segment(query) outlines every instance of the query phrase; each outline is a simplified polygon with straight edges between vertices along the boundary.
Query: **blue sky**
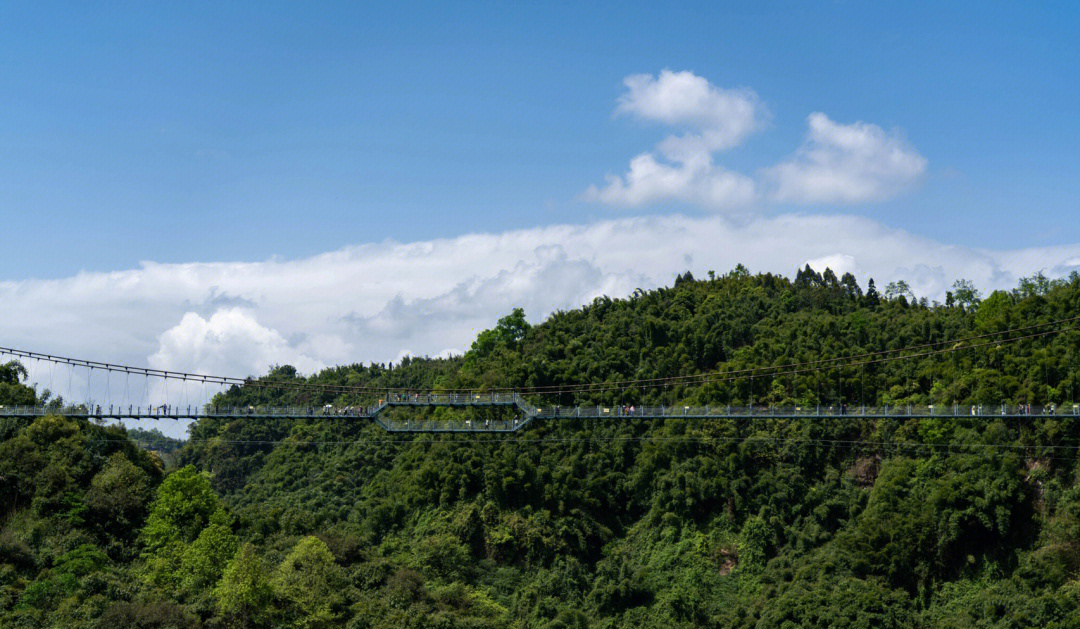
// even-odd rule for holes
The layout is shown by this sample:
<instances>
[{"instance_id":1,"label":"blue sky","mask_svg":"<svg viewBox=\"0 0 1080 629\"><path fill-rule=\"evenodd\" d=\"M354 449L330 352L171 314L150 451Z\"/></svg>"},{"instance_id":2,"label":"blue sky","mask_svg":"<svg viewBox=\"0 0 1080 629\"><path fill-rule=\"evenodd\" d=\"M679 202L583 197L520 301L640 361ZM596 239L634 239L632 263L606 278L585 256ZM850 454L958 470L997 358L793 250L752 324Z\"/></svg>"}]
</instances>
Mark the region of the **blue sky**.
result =
<instances>
[{"instance_id":1,"label":"blue sky","mask_svg":"<svg viewBox=\"0 0 1080 629\"><path fill-rule=\"evenodd\" d=\"M500 316L521 305L532 322L604 295L618 297L671 283L677 273L724 272L743 262L752 270L790 274L803 265L853 272L861 283L906 280L918 295L941 300L955 279L968 278L985 294L1040 270L1057 277L1080 270L1080 80L1080 11L1075 4L957 3L601 3L112 3L105 6L0 1L0 345L169 370L245 376L288 362L306 373L334 364L459 353ZM40 365L30 364L32 380L49 382Z\"/></svg>"},{"instance_id":2,"label":"blue sky","mask_svg":"<svg viewBox=\"0 0 1080 629\"><path fill-rule=\"evenodd\" d=\"M631 208L583 200L583 191L627 170L628 161L672 133L667 126L614 113L625 76L687 70L720 88L752 88L769 115L765 127L716 158L726 168L751 175L793 154L807 133L806 116L819 111L841 124L863 121L900 134L926 161L925 173L902 193L867 203L765 203L753 211L766 216L790 212L859 215L946 243L1006 248L1078 242L1080 112L1080 16L1074 4L967 3L939 6L836 2L817 4L705 3L674 8L665 3L610 6L433 3L372 6L296 3L117 3L110 8L6 2L0 8L0 207L8 236L0 252L3 279L62 278L78 271L125 270L144 260L167 262L290 259L387 238L402 242L636 215L716 213L715 209L664 199Z\"/></svg>"}]
</instances>

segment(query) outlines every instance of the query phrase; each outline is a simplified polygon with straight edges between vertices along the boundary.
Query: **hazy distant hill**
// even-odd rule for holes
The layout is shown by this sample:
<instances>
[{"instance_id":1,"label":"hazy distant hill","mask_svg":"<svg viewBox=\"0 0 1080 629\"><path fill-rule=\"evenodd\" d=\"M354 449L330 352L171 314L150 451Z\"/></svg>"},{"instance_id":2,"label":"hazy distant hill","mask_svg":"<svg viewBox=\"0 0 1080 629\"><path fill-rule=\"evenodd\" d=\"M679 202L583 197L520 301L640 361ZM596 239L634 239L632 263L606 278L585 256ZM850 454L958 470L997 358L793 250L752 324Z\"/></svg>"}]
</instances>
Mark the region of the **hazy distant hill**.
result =
<instances>
[{"instance_id":1,"label":"hazy distant hill","mask_svg":"<svg viewBox=\"0 0 1080 629\"><path fill-rule=\"evenodd\" d=\"M172 453L182 447L184 442L181 440L172 438L165 435L155 428L148 430L137 428L132 428L127 431L130 438L144 448L164 453Z\"/></svg>"}]
</instances>

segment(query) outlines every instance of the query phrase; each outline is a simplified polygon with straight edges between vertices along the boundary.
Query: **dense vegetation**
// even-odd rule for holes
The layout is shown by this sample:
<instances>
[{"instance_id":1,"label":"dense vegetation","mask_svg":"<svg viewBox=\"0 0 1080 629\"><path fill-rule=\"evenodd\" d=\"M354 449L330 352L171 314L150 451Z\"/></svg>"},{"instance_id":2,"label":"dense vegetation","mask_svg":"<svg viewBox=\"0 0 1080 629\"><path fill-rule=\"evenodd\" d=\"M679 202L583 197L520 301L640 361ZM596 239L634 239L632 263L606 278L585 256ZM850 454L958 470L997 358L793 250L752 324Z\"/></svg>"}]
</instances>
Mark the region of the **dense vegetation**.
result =
<instances>
[{"instance_id":1,"label":"dense vegetation","mask_svg":"<svg viewBox=\"0 0 1080 629\"><path fill-rule=\"evenodd\" d=\"M540 422L513 436L391 436L369 423L334 417L312 422L203 420L166 470L159 454L138 449L123 430L55 417L2 425L0 435L0 625L86 627L692 627L1080 626L1080 465L1080 418L1069 415L1080 392L1080 334L1063 333L881 363L691 384L558 393L537 403L864 404L1055 404L1066 412L1017 421L972 418L814 421L776 419ZM480 335L466 356L449 359L407 359L396 365L351 365L304 377L284 365L261 380L388 388L532 387L734 371L899 348L1042 324L1080 315L1080 277L1051 281L1039 274L982 300L969 282L958 282L943 305L916 301L902 283L863 292L853 277L803 270L794 280L739 269L700 282L685 274L671 287L593 303L531 326L517 310ZM380 393L342 395L246 386L223 393L214 404L367 404ZM0 367L0 403L23 403L34 396L15 363Z\"/></svg>"}]
</instances>

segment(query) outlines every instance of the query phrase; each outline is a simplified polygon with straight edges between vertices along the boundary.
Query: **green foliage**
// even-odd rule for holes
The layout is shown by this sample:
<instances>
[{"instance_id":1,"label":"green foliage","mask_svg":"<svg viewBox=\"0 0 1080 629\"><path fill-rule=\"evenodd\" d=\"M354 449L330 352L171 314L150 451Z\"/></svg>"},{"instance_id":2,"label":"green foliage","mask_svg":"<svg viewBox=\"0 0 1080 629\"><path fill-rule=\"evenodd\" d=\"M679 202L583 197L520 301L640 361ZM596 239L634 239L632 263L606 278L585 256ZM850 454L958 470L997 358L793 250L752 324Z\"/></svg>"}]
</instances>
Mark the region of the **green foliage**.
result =
<instances>
[{"instance_id":1,"label":"green foliage","mask_svg":"<svg viewBox=\"0 0 1080 629\"><path fill-rule=\"evenodd\" d=\"M757 516L746 519L739 537L738 550L738 557L742 567L764 567L768 549L772 541L772 533L763 517Z\"/></svg>"},{"instance_id":2,"label":"green foliage","mask_svg":"<svg viewBox=\"0 0 1080 629\"><path fill-rule=\"evenodd\" d=\"M974 321L977 329L986 332L1004 329L1008 328L1009 311L1012 305L1012 298L1003 291L994 291L985 301L979 302Z\"/></svg>"},{"instance_id":3,"label":"green foliage","mask_svg":"<svg viewBox=\"0 0 1080 629\"><path fill-rule=\"evenodd\" d=\"M344 583L343 574L325 543L316 537L306 537L300 540L279 566L273 582L276 594L289 605L286 615L293 626L306 628L329 627L335 625L339 617L338 609L344 602L341 589Z\"/></svg>"},{"instance_id":4,"label":"green foliage","mask_svg":"<svg viewBox=\"0 0 1080 629\"><path fill-rule=\"evenodd\" d=\"M900 458L889 460L883 465L866 508L840 540L842 546L850 551L850 561L857 574L881 576L897 587L913 592L928 586L935 580L958 576L969 571L971 565L985 565L986 560L1009 561L1007 553L996 557L1017 532L1014 528L1028 506L1022 481L1020 461L1010 456L992 457L956 455L945 458L934 457L922 460Z\"/></svg>"},{"instance_id":5,"label":"green foliage","mask_svg":"<svg viewBox=\"0 0 1080 629\"><path fill-rule=\"evenodd\" d=\"M495 328L482 331L472 345L466 358L467 362L489 355L497 350L512 350L517 349L531 327L527 322L522 308L515 308L510 314L501 318Z\"/></svg>"},{"instance_id":6,"label":"green foliage","mask_svg":"<svg viewBox=\"0 0 1080 629\"><path fill-rule=\"evenodd\" d=\"M231 528L231 519L222 509L212 515L208 526L202 530L192 544L185 549L180 564L180 587L187 592L196 593L213 587L221 578L226 566L236 553L239 543Z\"/></svg>"},{"instance_id":7,"label":"green foliage","mask_svg":"<svg viewBox=\"0 0 1080 629\"><path fill-rule=\"evenodd\" d=\"M268 567L258 555L254 546L246 542L228 563L218 584L213 591L219 611L227 618L233 619L242 626L249 625L259 626L266 622L269 616L274 593L268 576Z\"/></svg>"},{"instance_id":8,"label":"green foliage","mask_svg":"<svg viewBox=\"0 0 1080 629\"><path fill-rule=\"evenodd\" d=\"M106 554L91 544L83 544L59 557L54 564L54 572L59 575L69 575L80 578L96 572L101 572L109 566L110 560Z\"/></svg>"},{"instance_id":9,"label":"green foliage","mask_svg":"<svg viewBox=\"0 0 1080 629\"><path fill-rule=\"evenodd\" d=\"M28 370L19 362L14 360L0 365L0 405L25 406L35 405L37 401L36 393L33 388L23 384L23 380L28 377Z\"/></svg>"},{"instance_id":10,"label":"green foliage","mask_svg":"<svg viewBox=\"0 0 1080 629\"><path fill-rule=\"evenodd\" d=\"M125 529L135 526L142 519L146 505L150 497L152 485L150 476L120 453L116 453L109 457L108 462L91 480L90 490L86 493L86 504L94 514L97 522L113 531Z\"/></svg>"},{"instance_id":11,"label":"green foliage","mask_svg":"<svg viewBox=\"0 0 1080 629\"><path fill-rule=\"evenodd\" d=\"M975 286L970 280L961 279L954 282L951 293L954 299L956 304L963 308L977 307L980 302L980 296L979 292Z\"/></svg>"},{"instance_id":12,"label":"green foliage","mask_svg":"<svg viewBox=\"0 0 1080 629\"><path fill-rule=\"evenodd\" d=\"M900 628L913 626L914 615L910 601L904 593L893 590L880 582L849 577L823 579L815 582L796 582L783 589L776 598L768 604L755 626L762 629L789 627L814 627L824 629L835 627L870 628Z\"/></svg>"},{"instance_id":13,"label":"green foliage","mask_svg":"<svg viewBox=\"0 0 1080 629\"><path fill-rule=\"evenodd\" d=\"M87 422L46 415L18 428L13 436L0 442L0 521L24 509L30 509L35 517L52 520L57 533L78 530L92 531L96 526L92 511L97 507L114 507L107 495L111 480L119 476L132 483L127 489L140 501L141 491L147 491L160 477L160 472L146 453L117 437L123 434L121 429L97 427ZM130 528L110 527L94 531L110 539L124 539L130 535ZM121 508L128 524L137 523L141 511L140 507L127 511ZM114 494L114 498L127 505L128 497Z\"/></svg>"},{"instance_id":14,"label":"green foliage","mask_svg":"<svg viewBox=\"0 0 1080 629\"><path fill-rule=\"evenodd\" d=\"M191 543L209 522L211 516L221 508L220 502L210 485L208 473L197 471L194 466L189 465L167 476L158 488L140 537L147 551L152 553L173 543L180 542Z\"/></svg>"},{"instance_id":15,"label":"green foliage","mask_svg":"<svg viewBox=\"0 0 1080 629\"><path fill-rule=\"evenodd\" d=\"M159 599L133 602L124 601L117 602L106 609L92 626L96 629L115 629L119 627L134 629L197 629L203 625L194 613L175 602Z\"/></svg>"},{"instance_id":16,"label":"green foliage","mask_svg":"<svg viewBox=\"0 0 1080 629\"><path fill-rule=\"evenodd\" d=\"M902 298L908 301L914 301L915 297L907 282L903 280L898 280L889 283L885 290L885 298L889 300L897 300Z\"/></svg>"},{"instance_id":17,"label":"green foliage","mask_svg":"<svg viewBox=\"0 0 1080 629\"><path fill-rule=\"evenodd\" d=\"M237 542L231 536L220 500L211 488L208 474L198 471L192 466L187 466L169 475L159 486L139 537L143 547L142 555L146 562L146 576L151 583L169 590L194 591L214 585L221 574L226 562L235 550Z\"/></svg>"}]
</instances>

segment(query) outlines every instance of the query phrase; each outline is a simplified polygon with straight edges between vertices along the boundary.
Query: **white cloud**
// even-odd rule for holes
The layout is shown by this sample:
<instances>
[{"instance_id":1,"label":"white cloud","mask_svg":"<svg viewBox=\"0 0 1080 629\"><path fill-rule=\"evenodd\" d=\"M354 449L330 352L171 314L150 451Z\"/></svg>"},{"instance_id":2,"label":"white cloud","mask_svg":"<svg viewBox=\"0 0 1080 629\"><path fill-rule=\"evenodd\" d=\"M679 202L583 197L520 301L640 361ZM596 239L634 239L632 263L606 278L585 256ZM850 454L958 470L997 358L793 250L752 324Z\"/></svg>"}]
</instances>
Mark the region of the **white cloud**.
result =
<instances>
[{"instance_id":1,"label":"white cloud","mask_svg":"<svg viewBox=\"0 0 1080 629\"><path fill-rule=\"evenodd\" d=\"M636 207L662 201L673 200L713 208L733 208L746 206L755 199L755 184L750 178L715 165L706 151L675 164L660 162L653 153L644 153L631 160L628 172L622 177L611 175L606 177L607 185L602 188L591 186L586 190L584 198L612 205Z\"/></svg>"},{"instance_id":2,"label":"white cloud","mask_svg":"<svg viewBox=\"0 0 1080 629\"><path fill-rule=\"evenodd\" d=\"M640 74L628 76L624 81L627 91L620 98L615 112L686 129L684 135L671 135L658 144L655 152L642 153L631 160L628 171L624 176L608 175L604 187L590 186L583 195L585 199L613 205L635 207L662 201L678 201L715 209L742 208L755 200L755 184L751 178L725 169L714 162L714 153L740 144L748 135L762 127L768 115L755 93L748 89L723 89L692 73L664 70L658 75Z\"/></svg>"},{"instance_id":3,"label":"white cloud","mask_svg":"<svg viewBox=\"0 0 1080 629\"><path fill-rule=\"evenodd\" d=\"M667 285L687 267L699 278L709 269L724 272L741 262L752 270L792 274L803 265L832 267L838 274L854 268L863 287L870 276L881 286L895 279L906 279L918 295L941 299L956 278L969 278L983 291L1014 286L1018 278L1044 268L1049 274L1077 269L1080 245L1010 250L990 250L948 245L854 216L781 216L736 222L717 216L693 217L675 215L626 218L583 225L562 225L410 243L385 242L355 246L303 259L242 263L144 264L139 268L109 273L81 273L65 279L0 282L0 320L4 321L4 345L64 355L170 369L243 376L263 372L272 364L292 363L304 373L329 364L396 360L406 348L411 355L462 353L480 331L517 306L524 307L530 320L537 323L554 310L576 307L600 295L627 296L636 289ZM66 373L30 363L36 381L69 395ZM112 381L113 395L126 383ZM95 373L95 387L100 388L102 375Z\"/></svg>"},{"instance_id":4,"label":"white cloud","mask_svg":"<svg viewBox=\"0 0 1080 629\"><path fill-rule=\"evenodd\" d=\"M762 126L767 115L755 92L747 88L725 89L710 84L707 80L688 71L676 72L665 69L656 78L649 74L630 75L623 80L628 91L619 98L616 112L635 116L645 120L661 122L670 126L683 126L701 132L700 138L710 150L722 150L738 145L751 133Z\"/></svg>"},{"instance_id":5,"label":"white cloud","mask_svg":"<svg viewBox=\"0 0 1080 629\"><path fill-rule=\"evenodd\" d=\"M217 310L207 319L194 312L186 312L178 323L158 336L158 350L148 358L149 366L159 369L208 374L258 375L264 373L273 365L291 364L303 373L313 373L325 367L325 362L308 357L301 349L291 346L279 331L261 326L251 313L241 308L230 307Z\"/></svg>"},{"instance_id":6,"label":"white cloud","mask_svg":"<svg viewBox=\"0 0 1080 629\"><path fill-rule=\"evenodd\" d=\"M827 268L832 270L838 277L842 277L846 273L851 273L857 276L858 268L854 256L846 254L839 253L808 260L807 260L804 266L808 265L818 273L823 273Z\"/></svg>"},{"instance_id":7,"label":"white cloud","mask_svg":"<svg viewBox=\"0 0 1080 629\"><path fill-rule=\"evenodd\" d=\"M765 177L772 185L771 198L776 201L798 203L853 203L888 199L911 187L921 180L926 171L927 160L921 155L896 132L888 133L876 125L860 122L847 125L834 122L822 113L812 113L808 118L809 131L806 141L791 158L765 171Z\"/></svg>"},{"instance_id":8,"label":"white cloud","mask_svg":"<svg viewBox=\"0 0 1080 629\"><path fill-rule=\"evenodd\" d=\"M199 374L244 376L265 374L272 366L290 364L303 373L314 373L326 367L326 363L308 356L303 346L297 347L291 344L276 330L262 326L248 309L236 307L222 307L206 318L194 312L186 312L177 324L161 333L157 338L158 350L146 359L149 366L156 369ZM179 382L154 379L146 383L145 398L133 399L129 402L148 405L166 403L183 406L201 404L222 388L195 382ZM96 394L104 395L100 382ZM135 398L140 395L137 389L130 397Z\"/></svg>"},{"instance_id":9,"label":"white cloud","mask_svg":"<svg viewBox=\"0 0 1080 629\"><path fill-rule=\"evenodd\" d=\"M651 151L636 155L623 175L607 174L604 186L589 185L582 198L614 206L637 207L671 200L714 210L739 211L751 206L762 196L773 202L800 203L852 203L887 200L914 186L924 177L928 161L897 132L888 133L879 126L863 122L839 124L820 112L809 114L807 139L788 159L761 171L761 182L715 163L716 153L736 147L768 121L768 113L753 89L723 89L690 72L662 71L659 75L637 74L625 78L626 92L619 98L615 113L672 126L683 133L668 136Z\"/></svg>"}]
</instances>

